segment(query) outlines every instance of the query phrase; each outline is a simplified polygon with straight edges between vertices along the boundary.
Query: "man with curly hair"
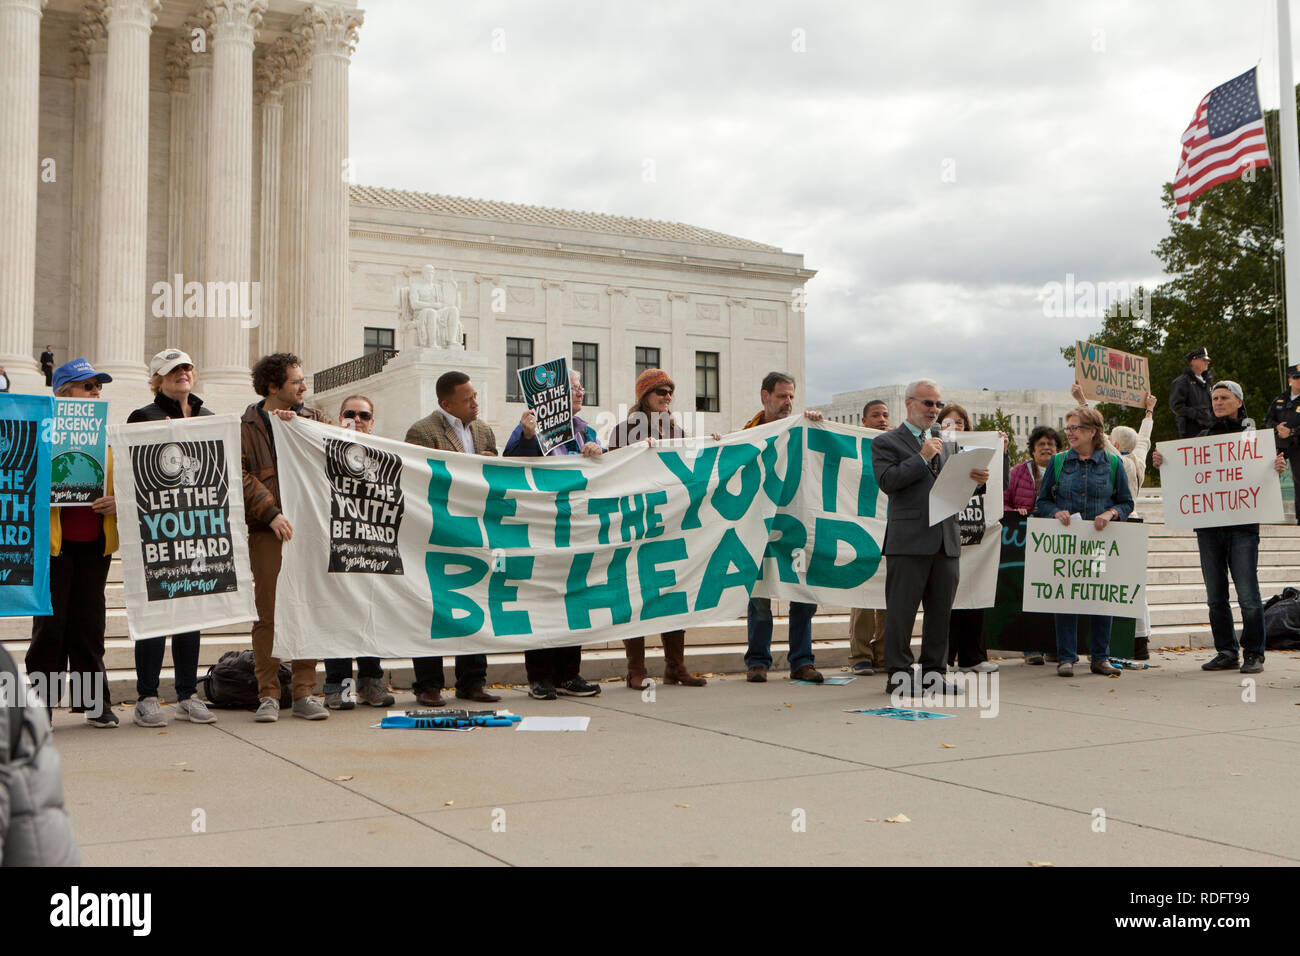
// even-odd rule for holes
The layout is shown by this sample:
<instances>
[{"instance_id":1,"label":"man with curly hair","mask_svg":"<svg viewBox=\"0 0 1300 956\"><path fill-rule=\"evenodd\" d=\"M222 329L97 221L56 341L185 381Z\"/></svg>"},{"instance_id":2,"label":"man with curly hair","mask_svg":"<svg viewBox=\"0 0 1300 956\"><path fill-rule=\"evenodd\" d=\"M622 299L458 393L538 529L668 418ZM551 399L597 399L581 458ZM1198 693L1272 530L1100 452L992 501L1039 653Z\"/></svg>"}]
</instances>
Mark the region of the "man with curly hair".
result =
<instances>
[{"instance_id":1,"label":"man with curly hair","mask_svg":"<svg viewBox=\"0 0 1300 956\"><path fill-rule=\"evenodd\" d=\"M275 590L282 559L281 545L292 538L293 528L281 510L275 446L269 418L273 414L289 422L297 416L330 423L327 415L302 403L307 385L299 357L288 353L276 353L261 358L252 369L253 388L263 399L248 406L241 420L241 438L245 515L249 530L249 549L258 619L251 630L259 699L255 720L261 722L277 721L280 709L279 660L272 656L274 629ZM291 663L292 677L293 715L312 721L329 717L326 707L315 698L316 660L296 660Z\"/></svg>"}]
</instances>

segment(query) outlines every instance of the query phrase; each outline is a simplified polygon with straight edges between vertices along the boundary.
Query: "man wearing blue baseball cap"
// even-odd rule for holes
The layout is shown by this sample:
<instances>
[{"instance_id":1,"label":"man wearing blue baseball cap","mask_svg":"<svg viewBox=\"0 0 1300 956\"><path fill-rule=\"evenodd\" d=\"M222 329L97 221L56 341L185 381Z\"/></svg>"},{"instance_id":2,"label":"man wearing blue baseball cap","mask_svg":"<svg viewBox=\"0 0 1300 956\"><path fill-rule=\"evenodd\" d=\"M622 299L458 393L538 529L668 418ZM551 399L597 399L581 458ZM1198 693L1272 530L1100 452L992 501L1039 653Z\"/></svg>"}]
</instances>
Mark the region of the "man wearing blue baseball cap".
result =
<instances>
[{"instance_id":1,"label":"man wearing blue baseball cap","mask_svg":"<svg viewBox=\"0 0 1300 956\"><path fill-rule=\"evenodd\" d=\"M58 367L54 372L52 378L52 387L57 397L83 397L93 390L97 390L99 386L113 381L112 376L106 373L97 373L86 358L77 358ZM70 391L64 392L64 386L73 386Z\"/></svg>"},{"instance_id":2,"label":"man wearing blue baseball cap","mask_svg":"<svg viewBox=\"0 0 1300 956\"><path fill-rule=\"evenodd\" d=\"M79 682L72 695L72 710L84 710L88 726L104 729L116 727L119 720L112 710L104 659L105 623L105 587L112 556L118 546L111 449L106 456L105 495L87 506L52 507L50 521L51 547L50 577L52 616L33 618L32 638L24 660L28 675L43 674L49 698L46 709L52 709L61 696L61 675L66 671ZM107 373L98 373L84 357L57 367L51 379L56 397L100 399L102 385L113 380Z\"/></svg>"}]
</instances>

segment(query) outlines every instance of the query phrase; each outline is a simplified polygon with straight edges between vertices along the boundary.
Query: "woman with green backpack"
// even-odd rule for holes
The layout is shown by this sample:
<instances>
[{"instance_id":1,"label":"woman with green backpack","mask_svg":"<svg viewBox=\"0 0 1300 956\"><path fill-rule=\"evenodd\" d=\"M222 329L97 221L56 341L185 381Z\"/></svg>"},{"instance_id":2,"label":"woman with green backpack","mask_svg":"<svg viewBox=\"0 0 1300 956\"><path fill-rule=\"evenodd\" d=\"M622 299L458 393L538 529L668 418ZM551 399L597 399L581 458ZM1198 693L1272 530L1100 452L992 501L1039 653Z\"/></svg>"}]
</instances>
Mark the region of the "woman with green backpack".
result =
<instances>
[{"instance_id":1,"label":"woman with green backpack","mask_svg":"<svg viewBox=\"0 0 1300 956\"><path fill-rule=\"evenodd\" d=\"M1118 456L1104 449L1104 419L1093 407L1081 406L1067 414L1065 429L1069 450L1055 455L1041 482L1035 510L1039 517L1055 518L1068 526L1076 513L1102 531L1111 520L1123 521L1131 514L1134 504L1127 477ZM1058 676L1071 677L1077 656L1078 620L1085 615L1055 614L1057 644ZM1104 615L1087 615L1090 623L1091 672L1108 676L1118 674L1120 670L1109 663L1109 645L1112 617Z\"/></svg>"}]
</instances>

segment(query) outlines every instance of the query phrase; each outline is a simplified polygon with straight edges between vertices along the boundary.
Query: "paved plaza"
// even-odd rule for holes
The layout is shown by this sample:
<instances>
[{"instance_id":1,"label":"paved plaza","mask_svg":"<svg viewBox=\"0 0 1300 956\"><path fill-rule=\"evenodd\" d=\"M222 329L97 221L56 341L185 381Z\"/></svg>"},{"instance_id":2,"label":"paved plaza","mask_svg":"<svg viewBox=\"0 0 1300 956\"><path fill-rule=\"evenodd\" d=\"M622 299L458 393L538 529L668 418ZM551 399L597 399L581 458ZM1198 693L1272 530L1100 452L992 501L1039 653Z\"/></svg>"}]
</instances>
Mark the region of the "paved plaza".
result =
<instances>
[{"instance_id":1,"label":"paved plaza","mask_svg":"<svg viewBox=\"0 0 1300 956\"><path fill-rule=\"evenodd\" d=\"M1300 862L1300 829L1267 822L1293 819L1300 748L1300 653L1271 653L1249 703L1241 674L1201 672L1208 651L1156 652L1151 671L1060 679L1053 670L1006 660L999 675L996 716L981 718L979 708L928 708L951 718L911 721L845 713L845 708L889 706L882 676L839 686L795 686L775 671L766 685L750 685L738 674L714 677L705 689L658 686L652 702L614 682L596 699L535 702L519 689L503 689L503 706L523 715L590 716L586 733L531 733L485 727L465 733L371 729L383 712L363 707L315 724L283 716L278 724L254 724L251 713L223 711L215 727L173 721L163 732L132 726L129 705L118 706L122 727L106 732L82 726L79 716L57 713L55 741L63 759L67 803L87 865L213 864L524 865L1005 865L1285 865ZM397 707L413 706L408 692L399 694Z\"/></svg>"}]
</instances>

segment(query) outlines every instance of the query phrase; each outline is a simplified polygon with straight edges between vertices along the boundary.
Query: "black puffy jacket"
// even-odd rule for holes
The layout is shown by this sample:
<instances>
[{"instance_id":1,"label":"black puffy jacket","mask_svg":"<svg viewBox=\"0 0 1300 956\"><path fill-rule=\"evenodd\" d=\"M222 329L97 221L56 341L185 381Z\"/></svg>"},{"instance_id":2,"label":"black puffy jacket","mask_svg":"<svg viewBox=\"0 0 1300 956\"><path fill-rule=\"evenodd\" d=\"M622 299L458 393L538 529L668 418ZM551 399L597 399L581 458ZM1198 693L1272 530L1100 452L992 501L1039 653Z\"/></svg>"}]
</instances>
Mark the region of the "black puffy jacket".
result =
<instances>
[{"instance_id":1,"label":"black puffy jacket","mask_svg":"<svg viewBox=\"0 0 1300 956\"><path fill-rule=\"evenodd\" d=\"M0 702L0 866L79 866L81 862L79 848L64 806L60 757L51 742L51 728L44 706L35 698L5 650L0 646L0 692L12 698ZM15 697L21 699L22 707L13 707Z\"/></svg>"},{"instance_id":2,"label":"black puffy jacket","mask_svg":"<svg viewBox=\"0 0 1300 956\"><path fill-rule=\"evenodd\" d=\"M1189 365L1182 374L1173 381L1170 392L1170 407L1175 417L1179 438L1194 437L1214 423L1215 417L1212 409L1211 395L1214 379L1208 369L1203 376L1203 381L1198 381Z\"/></svg>"}]
</instances>

